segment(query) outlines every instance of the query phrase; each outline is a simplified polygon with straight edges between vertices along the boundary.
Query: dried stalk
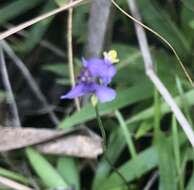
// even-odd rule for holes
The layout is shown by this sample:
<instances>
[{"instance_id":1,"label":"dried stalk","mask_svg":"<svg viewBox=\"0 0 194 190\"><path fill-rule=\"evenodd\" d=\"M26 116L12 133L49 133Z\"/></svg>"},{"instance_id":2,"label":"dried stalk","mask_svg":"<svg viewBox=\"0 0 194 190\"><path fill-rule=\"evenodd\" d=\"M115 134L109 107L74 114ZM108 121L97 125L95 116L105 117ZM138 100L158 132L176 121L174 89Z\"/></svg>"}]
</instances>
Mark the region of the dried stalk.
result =
<instances>
[{"instance_id":1,"label":"dried stalk","mask_svg":"<svg viewBox=\"0 0 194 190\"><path fill-rule=\"evenodd\" d=\"M75 81L74 69L73 60L73 53L72 36L72 29L73 13L73 8L70 8L68 11L67 29L67 33L68 49L68 56L69 70L71 85L73 87L75 87L76 82ZM80 106L79 99L77 98L75 98L75 104L78 111L80 110ZM70 0L70 4L72 1L73 0Z\"/></svg>"},{"instance_id":2,"label":"dried stalk","mask_svg":"<svg viewBox=\"0 0 194 190\"><path fill-rule=\"evenodd\" d=\"M11 109L13 125L17 127L20 127L21 125L20 118L19 120L19 115L17 107L14 96L10 82L8 74L6 65L4 56L3 51L1 46L0 49L0 70L3 82L7 95L6 95L8 103L9 103Z\"/></svg>"},{"instance_id":3,"label":"dried stalk","mask_svg":"<svg viewBox=\"0 0 194 190\"><path fill-rule=\"evenodd\" d=\"M181 59L175 49L168 41L169 40L167 40L157 32L144 24L139 20L129 14L125 11L113 0L111 0L115 7L119 10L130 19L135 23L141 26L145 29L152 33L153 34L157 37L163 42L167 45L174 54L177 59L177 60L181 67L186 77L190 83L192 87L194 87L194 83L191 77L186 68L185 68L183 63Z\"/></svg>"},{"instance_id":4,"label":"dried stalk","mask_svg":"<svg viewBox=\"0 0 194 190\"><path fill-rule=\"evenodd\" d=\"M147 38L143 27L139 23L135 22L135 27L138 40L140 48L144 61L145 67L145 71L147 75L153 83L162 96L166 102L170 107L172 111L175 115L177 120L184 131L189 140L193 147L194 147L194 133L189 123L180 109L177 105L173 98L164 85L158 77L154 71L153 62L149 48ZM128 0L129 7L131 11L133 17L140 22L141 22L141 17L138 10L136 3L134 0Z\"/></svg>"},{"instance_id":5,"label":"dried stalk","mask_svg":"<svg viewBox=\"0 0 194 190\"><path fill-rule=\"evenodd\" d=\"M17 56L14 52L5 41L2 41L1 43L3 48L5 51L13 61L19 69L23 75L29 85L29 86L43 105L47 110L48 114L55 125L58 125L59 123L59 121L57 117L53 111L52 111L50 107L51 107L48 103L45 97L36 83L34 79L29 71L25 65Z\"/></svg>"},{"instance_id":6,"label":"dried stalk","mask_svg":"<svg viewBox=\"0 0 194 190\"><path fill-rule=\"evenodd\" d=\"M81 3L87 0L76 0L78 1L73 1L73 2L63 6L64 7L62 7L55 9L54 10L37 17L21 24L15 27L4 32L0 33L0 40L4 39L11 35L13 35L13 34L18 32L30 26L47 18L54 15L64 11L65 10L66 10L73 7L77 6Z\"/></svg>"},{"instance_id":7,"label":"dried stalk","mask_svg":"<svg viewBox=\"0 0 194 190\"><path fill-rule=\"evenodd\" d=\"M0 176L0 184L2 184L2 185L10 188L14 190L33 190L33 189L23 185L19 183L14 181L2 176Z\"/></svg>"},{"instance_id":8,"label":"dried stalk","mask_svg":"<svg viewBox=\"0 0 194 190\"><path fill-rule=\"evenodd\" d=\"M58 56L62 58L65 58L65 53L59 48L57 46L46 40L43 39L39 42L40 46L41 46L51 51ZM16 34L18 35L25 38L30 38L30 33L24 30L20 31ZM7 29L13 28L15 26L11 24L6 24L4 27Z\"/></svg>"},{"instance_id":9,"label":"dried stalk","mask_svg":"<svg viewBox=\"0 0 194 190\"><path fill-rule=\"evenodd\" d=\"M103 51L107 35L107 33L111 16L111 0L91 0L90 15L88 23L88 34L86 48L86 53L85 51L86 57L100 57L102 52Z\"/></svg>"}]
</instances>

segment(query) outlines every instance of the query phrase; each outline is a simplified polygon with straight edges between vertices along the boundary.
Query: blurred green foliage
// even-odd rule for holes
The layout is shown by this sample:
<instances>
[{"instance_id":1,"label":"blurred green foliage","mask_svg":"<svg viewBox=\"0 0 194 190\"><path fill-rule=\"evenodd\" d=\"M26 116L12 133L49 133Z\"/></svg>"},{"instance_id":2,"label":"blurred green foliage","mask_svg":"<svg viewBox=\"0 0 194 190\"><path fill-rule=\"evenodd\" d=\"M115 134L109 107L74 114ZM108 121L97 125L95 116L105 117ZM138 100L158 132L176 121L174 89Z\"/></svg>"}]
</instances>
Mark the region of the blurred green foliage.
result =
<instances>
[{"instance_id":1,"label":"blurred green foliage","mask_svg":"<svg viewBox=\"0 0 194 190\"><path fill-rule=\"evenodd\" d=\"M118 92L117 97L113 102L100 105L100 111L108 137L108 156L130 184L129 189L143 189L156 172L157 176L151 189L168 190L192 190L194 186L194 179L193 164L194 154L186 138L167 105L159 95L145 74L143 62L131 21L119 12L114 10L112 34L111 48L117 49L121 62L116 65L118 72L112 84ZM54 78L58 89L64 88L64 91L68 91L70 87L68 64L67 63L66 22L67 14L63 13L47 19L26 29L23 37L15 35L8 39L10 45L28 64L29 68L35 76L43 73ZM50 160L33 149L28 147L25 155L34 171L32 175L37 184L42 188L48 188L67 187L72 184L76 189L109 190L122 189L122 182L119 176L112 171L110 166L103 156L96 161L84 161L69 157L57 156ZM194 42L194 0L177 1L139 0L138 3L144 23L156 31L172 44L183 61L192 77L194 60L193 46ZM191 87L172 52L154 35L146 31L157 74L167 87L177 103L182 109L191 123L193 122L194 91ZM67 0L33 0L29 1L23 0L7 1L0 6L0 23L2 28L6 28L9 24L14 25L26 21L25 17L32 18L62 5ZM78 74L81 59L87 39L88 21L90 7L87 3L74 9L73 24L73 43L75 70ZM58 127L62 128L75 127L84 123L96 130L95 112L90 104L86 104L80 111L66 112ZM115 110L120 110L133 142L133 146L136 148L137 156L132 158L128 149L126 137L114 113ZM16 174L9 166L6 170L0 167L0 175L26 184L30 184L28 177L23 174ZM68 110L73 105L65 101L63 109ZM124 9L128 8L127 1L119 1ZM42 74L39 78L43 77L43 84L49 84ZM53 104L59 104L58 94L55 94L57 101ZM58 50L65 54L59 57ZM90 167L85 167L85 162Z\"/></svg>"}]
</instances>

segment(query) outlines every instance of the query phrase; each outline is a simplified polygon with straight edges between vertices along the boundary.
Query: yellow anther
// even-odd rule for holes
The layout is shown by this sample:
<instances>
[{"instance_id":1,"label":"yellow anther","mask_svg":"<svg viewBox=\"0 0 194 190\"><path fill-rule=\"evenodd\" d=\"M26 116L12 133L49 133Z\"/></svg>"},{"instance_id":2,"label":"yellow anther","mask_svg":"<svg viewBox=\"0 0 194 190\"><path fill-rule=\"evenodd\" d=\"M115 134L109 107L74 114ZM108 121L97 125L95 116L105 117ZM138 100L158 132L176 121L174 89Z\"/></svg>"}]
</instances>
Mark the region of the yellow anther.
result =
<instances>
[{"instance_id":1,"label":"yellow anther","mask_svg":"<svg viewBox=\"0 0 194 190\"><path fill-rule=\"evenodd\" d=\"M113 63L115 63L119 62L119 60L117 56L117 51L115 50L111 50L108 52L104 52L103 54L105 59L107 59Z\"/></svg>"}]
</instances>

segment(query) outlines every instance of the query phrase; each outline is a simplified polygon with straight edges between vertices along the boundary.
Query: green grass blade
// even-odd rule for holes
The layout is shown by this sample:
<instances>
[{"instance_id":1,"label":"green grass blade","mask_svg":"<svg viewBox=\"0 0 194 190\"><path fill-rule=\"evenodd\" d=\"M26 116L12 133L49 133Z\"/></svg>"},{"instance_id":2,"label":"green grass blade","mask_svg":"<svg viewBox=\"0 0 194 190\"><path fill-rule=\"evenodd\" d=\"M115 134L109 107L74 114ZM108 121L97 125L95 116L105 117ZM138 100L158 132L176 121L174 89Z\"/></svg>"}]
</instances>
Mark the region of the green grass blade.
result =
<instances>
[{"instance_id":1,"label":"green grass blade","mask_svg":"<svg viewBox=\"0 0 194 190\"><path fill-rule=\"evenodd\" d=\"M68 1L66 0L55 0L56 4L60 7L61 7Z\"/></svg>"},{"instance_id":2,"label":"green grass blade","mask_svg":"<svg viewBox=\"0 0 194 190\"><path fill-rule=\"evenodd\" d=\"M107 150L107 155L110 159L111 157L112 164L113 162L113 165L120 155L126 143L124 138L123 137L123 133L121 129L116 125L112 125L113 129L114 129L110 135ZM95 174L92 186L92 190L97 190L106 180L110 171L111 171L111 167L109 163L108 163L106 159L102 158L98 164ZM115 151L116 150L118 151Z\"/></svg>"},{"instance_id":3,"label":"green grass blade","mask_svg":"<svg viewBox=\"0 0 194 190\"><path fill-rule=\"evenodd\" d=\"M28 180L28 179L21 175L15 172L5 169L0 167L0 176L3 176L11 179L25 184L29 183Z\"/></svg>"},{"instance_id":4,"label":"green grass blade","mask_svg":"<svg viewBox=\"0 0 194 190\"><path fill-rule=\"evenodd\" d=\"M57 169L59 173L63 178L66 181L72 186L75 187L76 190L79 190L80 188L79 170L79 169L75 159L70 157L62 157L58 159L57 164Z\"/></svg>"},{"instance_id":5,"label":"green grass blade","mask_svg":"<svg viewBox=\"0 0 194 190\"><path fill-rule=\"evenodd\" d=\"M176 84L179 94L180 94L181 102L183 109L183 110L187 117L190 123L192 124L192 120L189 112L190 109L186 98L185 97L182 83L181 79L177 76L176 77Z\"/></svg>"},{"instance_id":6,"label":"green grass blade","mask_svg":"<svg viewBox=\"0 0 194 190\"><path fill-rule=\"evenodd\" d=\"M160 102L159 97L160 97L158 92L157 89L154 89L154 140L157 140L158 136L160 133L160 123L161 115L160 111L161 113L160 106Z\"/></svg>"},{"instance_id":7,"label":"green grass blade","mask_svg":"<svg viewBox=\"0 0 194 190\"><path fill-rule=\"evenodd\" d=\"M147 134L149 130L151 130L153 127L153 122L150 120L146 120L142 122L141 123L138 128L136 132L135 137L137 139L142 137Z\"/></svg>"},{"instance_id":8,"label":"green grass blade","mask_svg":"<svg viewBox=\"0 0 194 190\"><path fill-rule=\"evenodd\" d=\"M59 174L53 167L42 155L32 148L27 148L26 151L27 158L29 159L30 163L34 170L43 182L48 188L53 188L60 187L67 188L68 186L67 184Z\"/></svg>"},{"instance_id":9,"label":"green grass blade","mask_svg":"<svg viewBox=\"0 0 194 190\"><path fill-rule=\"evenodd\" d=\"M34 25L33 25L28 34L31 37L29 38L24 38L26 39L22 42L15 44L14 50L15 48L17 51L28 52L32 50L41 40L43 36L47 30L50 25L50 24L54 17L48 17L50 18L46 19L45 20ZM57 7L53 1L54 0L51 0L47 2L43 8L43 9L40 14L42 14L48 12L53 9Z\"/></svg>"},{"instance_id":10,"label":"green grass blade","mask_svg":"<svg viewBox=\"0 0 194 190\"><path fill-rule=\"evenodd\" d=\"M176 170L178 177L179 184L179 188L180 190L184 190L184 177L182 173L181 162L180 148L178 134L178 128L175 116L173 114L172 123L172 128L173 142L174 156L175 158Z\"/></svg>"},{"instance_id":11,"label":"green grass blade","mask_svg":"<svg viewBox=\"0 0 194 190\"><path fill-rule=\"evenodd\" d=\"M68 64L60 63L50 63L52 64L47 64L42 67L43 70L46 71L50 72L58 76L63 77L63 81L64 79L64 77L68 77L69 76L68 69Z\"/></svg>"},{"instance_id":12,"label":"green grass blade","mask_svg":"<svg viewBox=\"0 0 194 190\"><path fill-rule=\"evenodd\" d=\"M123 134L126 140L130 154L131 154L132 159L136 159L135 158L137 155L134 143L133 142L132 138L127 126L123 117L119 111L117 111L119 110L115 111L115 114L118 120L120 125L123 132Z\"/></svg>"},{"instance_id":13,"label":"green grass blade","mask_svg":"<svg viewBox=\"0 0 194 190\"><path fill-rule=\"evenodd\" d=\"M147 172L153 169L159 164L158 154L157 149L155 146L150 146L152 147L148 148L137 155L136 159L131 160L125 163L121 166L119 170L125 178L129 182L138 178L145 174ZM116 174L113 174L109 176L111 177L106 178L105 181L98 186L97 190L106 190L110 188L114 188L119 187L121 186L123 182L121 180ZM186 138L182 132L180 135L179 133L180 145L181 145L185 143L187 139ZM170 137L163 139L163 143L165 141L168 141L164 143L170 144L172 141L172 137Z\"/></svg>"},{"instance_id":14,"label":"green grass blade","mask_svg":"<svg viewBox=\"0 0 194 190\"><path fill-rule=\"evenodd\" d=\"M152 105L151 107L146 109L147 110L142 111L129 119L125 122L127 122L127 124L133 123L139 121L145 120L150 118L153 117L154 113L154 108ZM185 93L184 96L187 101L188 105L190 106L194 104L193 100L194 94L194 90L190 90L190 91ZM161 107L161 114L163 115L170 112L171 111L167 104L164 102L160 105ZM182 106L181 101L182 103L181 99L182 100L180 96L178 96L174 98L176 102L180 107Z\"/></svg>"},{"instance_id":15,"label":"green grass blade","mask_svg":"<svg viewBox=\"0 0 194 190\"><path fill-rule=\"evenodd\" d=\"M154 141L156 144L157 151L159 163L159 179L160 177L159 184L159 189L162 190L176 190L177 188L176 178L176 174L175 170L176 166L173 162L173 153L171 143L168 143L170 142L163 140L167 137L161 132L160 127L161 112L160 107L159 94L155 88L154 99L154 111L155 109L154 116Z\"/></svg>"},{"instance_id":16,"label":"green grass blade","mask_svg":"<svg viewBox=\"0 0 194 190\"><path fill-rule=\"evenodd\" d=\"M158 155L159 171L160 182L159 187L160 190L177 190L177 182L176 171L176 166L174 162L173 152L172 147L170 142L163 140L167 137L161 132L158 136L156 143L157 151Z\"/></svg>"},{"instance_id":17,"label":"green grass blade","mask_svg":"<svg viewBox=\"0 0 194 190\"><path fill-rule=\"evenodd\" d=\"M151 0L143 0L139 2L139 6L141 11L142 16L146 23L154 30L160 34L167 40L171 43L173 47L175 47L179 55L183 55L181 56L188 54L190 49L189 43L186 37L178 27L175 22L171 19L169 14L168 13L168 12L163 9L161 9L157 2L151 2ZM145 8L146 5L146 10Z\"/></svg>"},{"instance_id":18,"label":"green grass blade","mask_svg":"<svg viewBox=\"0 0 194 190\"><path fill-rule=\"evenodd\" d=\"M156 151L156 149L152 147L153 148L148 148L144 151L137 155L136 159L134 159L129 161L121 167L119 171L120 171L127 181L130 181L135 179L141 176L148 171L149 171L154 168L157 164L158 163L158 159ZM121 186L123 183L119 177L115 174L113 174L107 179L106 179L105 183L98 187L98 190L106 190L111 188L115 188ZM150 156L151 155L153 156Z\"/></svg>"}]
</instances>

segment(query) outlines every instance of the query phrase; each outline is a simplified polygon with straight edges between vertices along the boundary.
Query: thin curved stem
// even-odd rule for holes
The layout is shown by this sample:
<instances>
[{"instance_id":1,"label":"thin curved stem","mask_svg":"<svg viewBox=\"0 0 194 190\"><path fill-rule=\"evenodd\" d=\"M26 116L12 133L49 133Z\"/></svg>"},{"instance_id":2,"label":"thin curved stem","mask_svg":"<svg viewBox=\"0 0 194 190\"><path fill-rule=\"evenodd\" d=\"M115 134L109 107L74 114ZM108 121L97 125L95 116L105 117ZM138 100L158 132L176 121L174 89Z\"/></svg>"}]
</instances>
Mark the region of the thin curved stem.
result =
<instances>
[{"instance_id":1,"label":"thin curved stem","mask_svg":"<svg viewBox=\"0 0 194 190\"><path fill-rule=\"evenodd\" d=\"M73 58L73 53L72 36L72 30L73 14L73 8L69 8L68 12L67 27L67 33L68 49L68 56L69 70L71 85L73 87L75 87L75 82L76 84L75 79L74 69ZM75 102L76 108L79 112L80 110L80 106L79 99L77 98L75 98ZM72 0L70 0L70 3L72 3Z\"/></svg>"},{"instance_id":2,"label":"thin curved stem","mask_svg":"<svg viewBox=\"0 0 194 190\"><path fill-rule=\"evenodd\" d=\"M128 183L124 176L123 176L113 164L109 158L107 154L107 148L106 143L107 145L106 135L103 125L99 112L98 105L94 106L95 110L98 123L98 125L100 129L101 134L103 139L102 144L105 158L108 163L111 167L114 172L118 174L117 175L121 178L124 183L126 187L128 187Z\"/></svg>"}]
</instances>

